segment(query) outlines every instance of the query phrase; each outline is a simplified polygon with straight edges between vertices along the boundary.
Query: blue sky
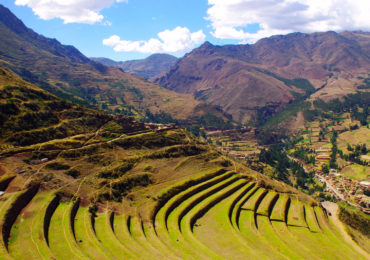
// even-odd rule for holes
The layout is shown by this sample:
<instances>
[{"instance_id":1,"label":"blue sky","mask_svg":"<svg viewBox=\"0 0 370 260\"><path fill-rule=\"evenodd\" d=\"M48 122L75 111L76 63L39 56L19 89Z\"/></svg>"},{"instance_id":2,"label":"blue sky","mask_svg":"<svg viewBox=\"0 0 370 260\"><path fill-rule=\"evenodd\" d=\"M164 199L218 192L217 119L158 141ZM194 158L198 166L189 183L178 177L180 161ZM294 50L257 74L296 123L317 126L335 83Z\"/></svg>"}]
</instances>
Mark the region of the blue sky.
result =
<instances>
[{"instance_id":1,"label":"blue sky","mask_svg":"<svg viewBox=\"0 0 370 260\"><path fill-rule=\"evenodd\" d=\"M47 37L55 38L64 44L74 45L84 54L89 57L106 57L116 60L125 60L145 58L152 53L162 52L180 56L198 46L206 40L219 45L225 44L252 43L261 38L277 34L284 34L297 31L304 32L324 31L363 30L368 31L370 27L367 11L370 10L370 1L366 0L294 0L143 0L2 0L1 3L7 7L30 28Z\"/></svg>"}]
</instances>

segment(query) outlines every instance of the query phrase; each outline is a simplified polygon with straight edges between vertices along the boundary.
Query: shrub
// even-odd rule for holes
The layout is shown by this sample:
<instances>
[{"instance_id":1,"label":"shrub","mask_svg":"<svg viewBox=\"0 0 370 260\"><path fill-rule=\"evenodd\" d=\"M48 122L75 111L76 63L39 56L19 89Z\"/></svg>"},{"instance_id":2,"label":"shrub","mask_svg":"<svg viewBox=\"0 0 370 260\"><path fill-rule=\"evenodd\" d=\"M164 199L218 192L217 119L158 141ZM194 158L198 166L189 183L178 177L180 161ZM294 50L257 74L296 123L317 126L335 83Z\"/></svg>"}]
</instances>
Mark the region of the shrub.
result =
<instances>
[{"instance_id":1,"label":"shrub","mask_svg":"<svg viewBox=\"0 0 370 260\"><path fill-rule=\"evenodd\" d=\"M203 147L194 145L181 145L179 146L171 147L167 149L155 152L154 152L146 157L151 159L172 158L176 158L182 156L191 156L199 154L207 150L205 149L207 148Z\"/></svg>"},{"instance_id":2,"label":"shrub","mask_svg":"<svg viewBox=\"0 0 370 260\"><path fill-rule=\"evenodd\" d=\"M67 171L66 170L65 174L70 176L74 178L76 178L80 175L80 171L79 171L76 169L71 169Z\"/></svg>"},{"instance_id":3,"label":"shrub","mask_svg":"<svg viewBox=\"0 0 370 260\"><path fill-rule=\"evenodd\" d=\"M139 175L127 178L113 182L110 186L107 186L107 188L110 188L110 192L105 192L99 195L100 198L102 198L110 200L121 201L123 196L126 196L129 191L133 188L139 186L144 186L144 187L152 183L152 181L149 174L142 174L144 175Z\"/></svg>"},{"instance_id":4,"label":"shrub","mask_svg":"<svg viewBox=\"0 0 370 260\"><path fill-rule=\"evenodd\" d=\"M370 236L370 217L367 215L348 205L341 203L339 205L339 213L338 215L340 220L348 225L354 229L358 230L359 231L363 234L368 237Z\"/></svg>"},{"instance_id":5,"label":"shrub","mask_svg":"<svg viewBox=\"0 0 370 260\"><path fill-rule=\"evenodd\" d=\"M122 176L127 172L132 169L135 165L135 162L133 161L128 161L111 170L103 171L99 173L98 172L98 177L103 178L111 179L112 178L118 178Z\"/></svg>"},{"instance_id":6,"label":"shrub","mask_svg":"<svg viewBox=\"0 0 370 260\"><path fill-rule=\"evenodd\" d=\"M67 170L71 167L68 165L66 165L59 162L54 162L47 164L45 167L49 169L56 170Z\"/></svg>"}]
</instances>

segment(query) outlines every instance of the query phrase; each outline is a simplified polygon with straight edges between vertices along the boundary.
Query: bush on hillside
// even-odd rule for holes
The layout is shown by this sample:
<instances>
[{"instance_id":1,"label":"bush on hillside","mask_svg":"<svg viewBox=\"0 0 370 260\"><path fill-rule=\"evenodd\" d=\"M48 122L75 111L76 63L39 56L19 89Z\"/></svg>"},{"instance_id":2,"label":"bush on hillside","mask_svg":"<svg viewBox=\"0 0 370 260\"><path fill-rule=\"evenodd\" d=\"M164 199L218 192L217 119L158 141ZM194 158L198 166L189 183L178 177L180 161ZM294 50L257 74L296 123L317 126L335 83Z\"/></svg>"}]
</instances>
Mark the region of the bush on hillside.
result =
<instances>
[{"instance_id":1,"label":"bush on hillside","mask_svg":"<svg viewBox=\"0 0 370 260\"><path fill-rule=\"evenodd\" d=\"M339 213L338 215L340 220L354 229L359 231L364 235L368 237L370 236L370 216L367 215L348 205L341 203L339 205Z\"/></svg>"},{"instance_id":2,"label":"bush on hillside","mask_svg":"<svg viewBox=\"0 0 370 260\"><path fill-rule=\"evenodd\" d=\"M68 165L66 165L59 162L54 162L47 164L45 167L52 170L67 170L71 167Z\"/></svg>"}]
</instances>

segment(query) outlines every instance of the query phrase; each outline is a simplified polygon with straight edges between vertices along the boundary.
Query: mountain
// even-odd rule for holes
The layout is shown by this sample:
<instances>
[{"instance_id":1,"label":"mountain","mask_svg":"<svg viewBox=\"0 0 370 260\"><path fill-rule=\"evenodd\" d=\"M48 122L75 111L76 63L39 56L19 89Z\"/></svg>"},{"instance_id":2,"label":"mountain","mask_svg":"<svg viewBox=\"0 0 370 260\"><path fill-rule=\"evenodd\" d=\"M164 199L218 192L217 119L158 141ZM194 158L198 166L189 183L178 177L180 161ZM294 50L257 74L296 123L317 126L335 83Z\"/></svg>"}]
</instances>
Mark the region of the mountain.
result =
<instances>
[{"instance_id":1,"label":"mountain","mask_svg":"<svg viewBox=\"0 0 370 260\"><path fill-rule=\"evenodd\" d=\"M313 198L288 185L256 172L214 150L209 144L198 139L184 130L172 127L162 128L137 122L121 115L113 115L87 108L59 98L20 78L6 69L0 67L0 197L0 259L123 259L178 259L243 259L247 258L288 259L306 258L319 259L369 259L368 254L355 243L344 230L336 216L336 204L327 204L327 211ZM358 225L365 233L369 225L368 216L359 215L347 206L339 209L348 223Z\"/></svg>"},{"instance_id":2,"label":"mountain","mask_svg":"<svg viewBox=\"0 0 370 260\"><path fill-rule=\"evenodd\" d=\"M121 131L126 134L139 131L148 130L144 124L136 122L131 118L120 115L112 115L99 111L87 108L59 98L42 89L37 86L23 80L18 77L4 68L0 66L0 95L1 99L0 106L0 144L7 144L16 147L20 147L53 141L56 139L67 139L72 136L94 133L110 121L120 124Z\"/></svg>"},{"instance_id":3,"label":"mountain","mask_svg":"<svg viewBox=\"0 0 370 260\"><path fill-rule=\"evenodd\" d=\"M64 46L56 40L47 38L36 33L27 27L6 8L0 5L0 65L5 67L16 73L25 79L60 97L67 98L72 101L96 107L111 112L133 116L139 119L145 118L148 114L153 115L167 115L178 120L191 119L210 113L226 120L222 113L216 109L196 100L190 95L179 94L125 72L118 68L107 67L89 59L72 46Z\"/></svg>"},{"instance_id":4,"label":"mountain","mask_svg":"<svg viewBox=\"0 0 370 260\"><path fill-rule=\"evenodd\" d=\"M102 64L106 66L117 67L128 73L145 78L145 79L149 79L167 71L172 65L176 63L177 58L171 55L165 54L153 54L146 58L141 60L122 61L118 62L105 58L90 58L94 61Z\"/></svg>"},{"instance_id":5,"label":"mountain","mask_svg":"<svg viewBox=\"0 0 370 260\"><path fill-rule=\"evenodd\" d=\"M327 196L322 192L327 186L321 183L316 187L314 177L297 161L286 154L285 147L304 161L314 159L305 155L317 149L307 149L301 143L310 142L313 134L318 138L330 139L330 144L324 146L340 154L357 160L368 152L366 146L358 143L366 137L367 111L367 96L360 96L361 107L356 104L359 94L343 103L321 104L322 110L332 112L305 130L305 137L288 139L285 146L275 145L263 150L253 161L259 160L275 178L283 180L289 175L288 183L294 183L298 189L256 171L218 151L210 142L196 137L183 129L171 124L142 123L121 114L109 113L96 109L97 104L111 113L112 108L146 114L149 118L162 117L169 120L167 113L191 121L196 116L203 125L207 120L225 126L224 116L219 107L210 106L187 95L175 93L114 68L110 68L89 60L76 49L39 35L27 28L6 9L0 7L0 259L248 259L368 259L370 217L349 205L328 202L322 203L305 193L318 192L321 198ZM314 88L306 79L287 79L263 68L261 73L274 78L292 89L292 95L296 98L311 94ZM239 141L233 137L218 136L218 145L225 145L251 153L252 141ZM338 135L327 127L338 127L345 119L350 127L349 136ZM368 190L344 177L345 185L356 185L356 192L368 194ZM359 119L364 126L357 131L351 126ZM368 89L370 79L362 77L363 89ZM346 147L353 152L354 157L341 153ZM352 136L362 137L352 143L345 142ZM339 120L327 121L334 112ZM348 116L335 113L338 109ZM121 103L115 105L114 100L120 99ZM205 99L204 93L197 93Z\"/></svg>"},{"instance_id":6,"label":"mountain","mask_svg":"<svg viewBox=\"0 0 370 260\"><path fill-rule=\"evenodd\" d=\"M226 112L232 114L234 121L247 122L262 106L274 111L281 109L285 104L303 96L307 97L312 95L312 99L320 99L328 100L348 94L356 91L361 81L360 77L366 77L370 70L369 33L365 32L344 32L340 34L333 32L307 34L297 33L275 36L263 39L252 45L235 45L215 46L207 42L183 57L165 74L157 77L154 81L180 93L192 94L196 98L221 107Z\"/></svg>"}]
</instances>

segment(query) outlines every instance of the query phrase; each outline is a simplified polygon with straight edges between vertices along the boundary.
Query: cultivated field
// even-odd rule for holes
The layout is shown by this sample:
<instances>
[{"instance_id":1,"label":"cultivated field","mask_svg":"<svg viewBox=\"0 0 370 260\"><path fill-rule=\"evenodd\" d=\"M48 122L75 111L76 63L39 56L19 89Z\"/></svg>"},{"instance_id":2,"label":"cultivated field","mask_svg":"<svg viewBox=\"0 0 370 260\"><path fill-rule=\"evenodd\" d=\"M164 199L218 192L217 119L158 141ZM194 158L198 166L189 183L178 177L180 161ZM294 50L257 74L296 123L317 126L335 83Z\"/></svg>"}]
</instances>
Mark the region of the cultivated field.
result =
<instances>
[{"instance_id":1,"label":"cultivated field","mask_svg":"<svg viewBox=\"0 0 370 260\"><path fill-rule=\"evenodd\" d=\"M12 191L16 179L12 178L5 188L5 192L0 203L1 212L0 219L2 234L0 252L1 259L77 259L238 259L252 258L265 259L368 259L369 256L355 248L343 238L336 226L331 223L323 209L313 203L305 203L291 195L262 187L248 176L231 171L219 170L205 175L190 182L184 182L163 191L151 211L151 220L144 219L140 215L116 211L107 202L96 211L81 202L77 196L68 201L61 199L56 192L44 190L37 185L21 191Z\"/></svg>"}]
</instances>

